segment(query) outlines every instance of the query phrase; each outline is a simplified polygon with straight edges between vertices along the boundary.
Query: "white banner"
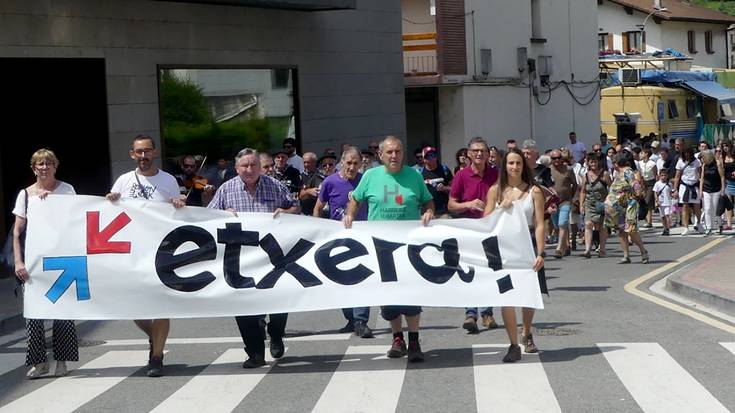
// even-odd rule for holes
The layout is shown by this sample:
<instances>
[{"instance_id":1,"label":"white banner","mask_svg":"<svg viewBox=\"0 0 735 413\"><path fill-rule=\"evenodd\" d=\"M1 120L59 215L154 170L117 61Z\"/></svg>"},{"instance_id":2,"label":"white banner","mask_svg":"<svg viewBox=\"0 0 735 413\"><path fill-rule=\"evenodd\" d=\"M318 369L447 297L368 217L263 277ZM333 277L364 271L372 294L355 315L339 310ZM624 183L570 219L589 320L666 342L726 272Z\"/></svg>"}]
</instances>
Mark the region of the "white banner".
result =
<instances>
[{"instance_id":1,"label":"white banner","mask_svg":"<svg viewBox=\"0 0 735 413\"><path fill-rule=\"evenodd\" d=\"M25 289L25 317L45 319L136 319L209 317L306 311L377 305L472 306L506 306L543 307L536 273L532 270L534 256L525 218L518 208L496 213L481 220L459 219L433 221L425 228L417 221L357 222L347 231L340 222L303 216L242 213L236 218L228 212L188 206L176 211L170 204L132 200L111 203L101 197L53 195L44 200L33 197L29 203L26 262L31 278Z\"/></svg>"}]
</instances>

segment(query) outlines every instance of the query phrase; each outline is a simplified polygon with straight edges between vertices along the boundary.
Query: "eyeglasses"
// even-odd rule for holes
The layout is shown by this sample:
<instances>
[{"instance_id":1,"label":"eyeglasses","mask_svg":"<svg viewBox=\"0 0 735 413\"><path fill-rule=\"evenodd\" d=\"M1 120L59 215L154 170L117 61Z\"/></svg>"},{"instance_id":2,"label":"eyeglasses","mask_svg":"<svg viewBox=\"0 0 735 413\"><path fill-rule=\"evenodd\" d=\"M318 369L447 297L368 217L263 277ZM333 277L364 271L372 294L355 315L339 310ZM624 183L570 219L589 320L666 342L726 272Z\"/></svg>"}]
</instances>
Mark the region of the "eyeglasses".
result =
<instances>
[{"instance_id":1,"label":"eyeglasses","mask_svg":"<svg viewBox=\"0 0 735 413\"><path fill-rule=\"evenodd\" d=\"M593 152L601 152L601 149L593 149Z\"/></svg>"},{"instance_id":2,"label":"eyeglasses","mask_svg":"<svg viewBox=\"0 0 735 413\"><path fill-rule=\"evenodd\" d=\"M426 155L425 158L429 158L432 159L437 158L438 155L434 153L430 153Z\"/></svg>"},{"instance_id":3,"label":"eyeglasses","mask_svg":"<svg viewBox=\"0 0 735 413\"><path fill-rule=\"evenodd\" d=\"M551 157L551 160L560 160L563 158L559 157Z\"/></svg>"},{"instance_id":4,"label":"eyeglasses","mask_svg":"<svg viewBox=\"0 0 735 413\"><path fill-rule=\"evenodd\" d=\"M133 152L138 155L150 154L155 150L152 148L143 148L141 149L134 149Z\"/></svg>"},{"instance_id":5,"label":"eyeglasses","mask_svg":"<svg viewBox=\"0 0 735 413\"><path fill-rule=\"evenodd\" d=\"M39 168L44 166L49 167L53 167L55 166L55 162L51 161L43 161L39 162L36 162L35 165L36 167L40 167Z\"/></svg>"},{"instance_id":6,"label":"eyeglasses","mask_svg":"<svg viewBox=\"0 0 735 413\"><path fill-rule=\"evenodd\" d=\"M322 163L321 166L322 168L327 167L334 167L335 165L335 163Z\"/></svg>"}]
</instances>

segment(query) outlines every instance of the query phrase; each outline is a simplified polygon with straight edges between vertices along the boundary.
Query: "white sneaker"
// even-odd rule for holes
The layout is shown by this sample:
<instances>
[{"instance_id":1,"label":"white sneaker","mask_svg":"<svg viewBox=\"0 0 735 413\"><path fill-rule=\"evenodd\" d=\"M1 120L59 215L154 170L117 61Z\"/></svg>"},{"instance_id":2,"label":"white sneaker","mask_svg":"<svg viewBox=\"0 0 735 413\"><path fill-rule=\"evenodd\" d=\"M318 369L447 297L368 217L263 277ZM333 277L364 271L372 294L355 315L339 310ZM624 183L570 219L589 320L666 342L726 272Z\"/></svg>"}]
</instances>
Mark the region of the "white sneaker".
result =
<instances>
[{"instance_id":1,"label":"white sneaker","mask_svg":"<svg viewBox=\"0 0 735 413\"><path fill-rule=\"evenodd\" d=\"M40 377L45 374L47 374L49 370L48 363L42 363L34 365L29 371L28 371L26 375L28 379L36 379Z\"/></svg>"},{"instance_id":2,"label":"white sneaker","mask_svg":"<svg viewBox=\"0 0 735 413\"><path fill-rule=\"evenodd\" d=\"M685 236L689 234L690 234L690 230L687 228L686 230L685 228L683 232L682 230L681 236Z\"/></svg>"},{"instance_id":3,"label":"white sneaker","mask_svg":"<svg viewBox=\"0 0 735 413\"><path fill-rule=\"evenodd\" d=\"M65 361L58 361L57 360L54 374L56 377L60 377L65 376L68 374L68 370Z\"/></svg>"}]
</instances>

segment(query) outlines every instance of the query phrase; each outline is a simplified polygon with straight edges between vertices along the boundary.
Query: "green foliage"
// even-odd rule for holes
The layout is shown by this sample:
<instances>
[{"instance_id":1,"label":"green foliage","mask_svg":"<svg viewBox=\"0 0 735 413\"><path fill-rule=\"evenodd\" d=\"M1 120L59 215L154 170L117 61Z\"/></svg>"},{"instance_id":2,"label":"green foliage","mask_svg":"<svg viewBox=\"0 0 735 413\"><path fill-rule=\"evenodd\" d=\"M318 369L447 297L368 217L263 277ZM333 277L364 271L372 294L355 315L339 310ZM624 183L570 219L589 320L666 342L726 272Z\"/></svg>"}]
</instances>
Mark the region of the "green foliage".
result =
<instances>
[{"instance_id":1,"label":"green foliage","mask_svg":"<svg viewBox=\"0 0 735 413\"><path fill-rule=\"evenodd\" d=\"M735 0L692 0L691 2L694 4L706 7L711 9L720 11L731 15L735 15Z\"/></svg>"},{"instance_id":2,"label":"green foliage","mask_svg":"<svg viewBox=\"0 0 735 413\"><path fill-rule=\"evenodd\" d=\"M210 123L194 125L177 122L165 125L164 132L167 157L176 156L184 154L197 154L208 155L210 159L216 159L220 157L230 159L240 150L246 147L250 147L262 150L269 137L269 120L265 119L255 119L234 123Z\"/></svg>"},{"instance_id":3,"label":"green foliage","mask_svg":"<svg viewBox=\"0 0 735 413\"><path fill-rule=\"evenodd\" d=\"M160 90L160 104L162 108L162 115L164 124L172 124L177 122L189 124L201 124L211 122L211 118L206 99L202 93L201 88L188 79L182 79L176 76L173 71L167 70L162 71Z\"/></svg>"}]
</instances>

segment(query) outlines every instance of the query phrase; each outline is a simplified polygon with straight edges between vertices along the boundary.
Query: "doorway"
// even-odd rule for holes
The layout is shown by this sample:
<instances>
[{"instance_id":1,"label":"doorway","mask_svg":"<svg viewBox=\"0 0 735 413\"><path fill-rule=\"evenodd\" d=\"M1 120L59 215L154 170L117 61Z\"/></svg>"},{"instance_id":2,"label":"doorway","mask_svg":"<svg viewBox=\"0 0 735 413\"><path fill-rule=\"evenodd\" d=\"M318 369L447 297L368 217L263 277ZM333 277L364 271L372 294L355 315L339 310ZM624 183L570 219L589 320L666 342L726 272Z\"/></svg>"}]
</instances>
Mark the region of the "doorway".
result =
<instances>
[{"instance_id":1,"label":"doorway","mask_svg":"<svg viewBox=\"0 0 735 413\"><path fill-rule=\"evenodd\" d=\"M407 142L406 153L409 165L414 165L414 150L428 146L432 146L436 148L441 152L441 148L438 148L438 131L437 122L438 92L436 87L418 87L414 88L405 88L405 95ZM441 161L446 163L446 159Z\"/></svg>"},{"instance_id":2,"label":"doorway","mask_svg":"<svg viewBox=\"0 0 735 413\"><path fill-rule=\"evenodd\" d=\"M0 58L0 77L3 83L3 94L0 100L0 115L3 120L0 132L0 221L1 234L6 234L13 221L12 210L19 190L35 182L30 167L30 157L37 149L48 148L54 151L60 161L57 178L73 185L79 194L104 195L110 188L110 168L105 63L104 59L68 58Z\"/></svg>"}]
</instances>

